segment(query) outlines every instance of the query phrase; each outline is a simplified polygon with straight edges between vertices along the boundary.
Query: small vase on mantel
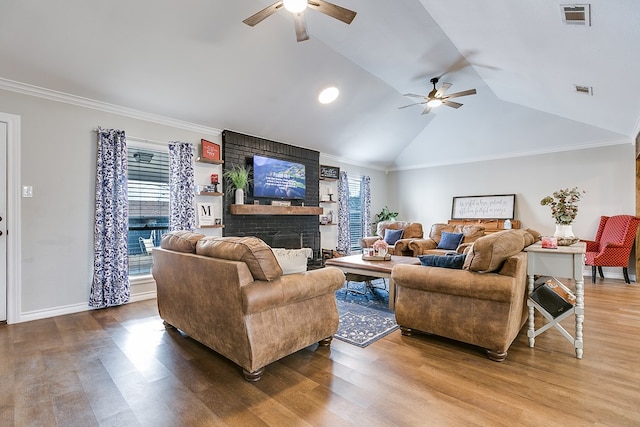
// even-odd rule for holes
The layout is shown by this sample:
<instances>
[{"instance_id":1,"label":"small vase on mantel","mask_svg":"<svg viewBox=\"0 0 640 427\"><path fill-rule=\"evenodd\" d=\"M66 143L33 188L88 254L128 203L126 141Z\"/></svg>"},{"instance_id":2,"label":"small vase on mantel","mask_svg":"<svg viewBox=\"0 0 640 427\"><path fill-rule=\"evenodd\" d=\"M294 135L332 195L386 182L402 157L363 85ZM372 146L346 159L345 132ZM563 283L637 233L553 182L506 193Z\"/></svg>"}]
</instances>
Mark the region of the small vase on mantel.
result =
<instances>
[{"instance_id":1,"label":"small vase on mantel","mask_svg":"<svg viewBox=\"0 0 640 427\"><path fill-rule=\"evenodd\" d=\"M244 190L239 188L235 190L235 204L239 205L243 205L244 203Z\"/></svg>"},{"instance_id":2,"label":"small vase on mantel","mask_svg":"<svg viewBox=\"0 0 640 427\"><path fill-rule=\"evenodd\" d=\"M557 238L557 242L559 246L569 246L579 241L579 240L573 233L572 224L556 224L555 232L553 236Z\"/></svg>"}]
</instances>

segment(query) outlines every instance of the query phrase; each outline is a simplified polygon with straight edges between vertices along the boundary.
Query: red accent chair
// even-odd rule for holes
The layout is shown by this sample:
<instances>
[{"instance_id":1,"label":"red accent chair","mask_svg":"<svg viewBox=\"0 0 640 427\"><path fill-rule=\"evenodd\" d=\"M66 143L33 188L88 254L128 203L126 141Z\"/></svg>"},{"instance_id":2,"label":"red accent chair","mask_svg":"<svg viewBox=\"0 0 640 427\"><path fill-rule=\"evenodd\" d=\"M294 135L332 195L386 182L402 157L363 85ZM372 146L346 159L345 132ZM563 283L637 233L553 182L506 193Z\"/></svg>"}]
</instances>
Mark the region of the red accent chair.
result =
<instances>
[{"instance_id":1,"label":"red accent chair","mask_svg":"<svg viewBox=\"0 0 640 427\"><path fill-rule=\"evenodd\" d=\"M627 269L631 250L635 241L636 233L637 228L640 222L640 218L629 215L619 215L608 217L602 215L598 230L594 241L583 240L586 244L586 257L585 264L592 266L592 282L595 283L596 277L596 268L597 266L600 277L604 279L602 267L622 267L625 281L626 283L630 283Z\"/></svg>"}]
</instances>

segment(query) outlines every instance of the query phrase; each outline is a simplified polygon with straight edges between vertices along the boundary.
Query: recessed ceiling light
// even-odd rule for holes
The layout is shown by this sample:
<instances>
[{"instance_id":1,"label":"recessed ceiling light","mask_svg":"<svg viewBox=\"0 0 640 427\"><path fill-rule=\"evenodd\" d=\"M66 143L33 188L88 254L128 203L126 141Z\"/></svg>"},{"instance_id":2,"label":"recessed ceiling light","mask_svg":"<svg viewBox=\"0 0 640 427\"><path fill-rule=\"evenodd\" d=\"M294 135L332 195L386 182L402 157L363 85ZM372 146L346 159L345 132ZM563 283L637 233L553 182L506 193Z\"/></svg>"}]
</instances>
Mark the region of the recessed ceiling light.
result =
<instances>
[{"instance_id":1,"label":"recessed ceiling light","mask_svg":"<svg viewBox=\"0 0 640 427\"><path fill-rule=\"evenodd\" d=\"M335 87L332 86L322 90L318 97L318 101L323 104L328 104L336 100L339 94L339 90Z\"/></svg>"}]
</instances>

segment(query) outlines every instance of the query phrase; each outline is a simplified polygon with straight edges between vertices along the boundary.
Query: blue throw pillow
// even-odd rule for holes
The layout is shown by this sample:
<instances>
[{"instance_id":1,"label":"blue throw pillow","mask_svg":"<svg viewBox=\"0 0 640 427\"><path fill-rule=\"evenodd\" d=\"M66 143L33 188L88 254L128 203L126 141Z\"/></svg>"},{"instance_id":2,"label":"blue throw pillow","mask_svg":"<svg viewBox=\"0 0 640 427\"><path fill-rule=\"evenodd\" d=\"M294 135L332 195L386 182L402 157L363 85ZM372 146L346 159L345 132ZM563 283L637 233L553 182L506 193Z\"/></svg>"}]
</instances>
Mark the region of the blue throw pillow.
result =
<instances>
[{"instance_id":1,"label":"blue throw pillow","mask_svg":"<svg viewBox=\"0 0 640 427\"><path fill-rule=\"evenodd\" d=\"M402 238L403 233L403 229L396 230L386 229L384 235L384 241L389 245L393 246L396 242Z\"/></svg>"},{"instance_id":2,"label":"blue throw pillow","mask_svg":"<svg viewBox=\"0 0 640 427\"><path fill-rule=\"evenodd\" d=\"M466 256L467 255L461 254L455 254L451 255L421 255L418 257L420 261L423 266L438 267L456 269L462 269Z\"/></svg>"},{"instance_id":3,"label":"blue throw pillow","mask_svg":"<svg viewBox=\"0 0 640 427\"><path fill-rule=\"evenodd\" d=\"M463 233L458 233L442 232L440 241L438 245L437 244L437 249L456 250L463 238Z\"/></svg>"}]
</instances>

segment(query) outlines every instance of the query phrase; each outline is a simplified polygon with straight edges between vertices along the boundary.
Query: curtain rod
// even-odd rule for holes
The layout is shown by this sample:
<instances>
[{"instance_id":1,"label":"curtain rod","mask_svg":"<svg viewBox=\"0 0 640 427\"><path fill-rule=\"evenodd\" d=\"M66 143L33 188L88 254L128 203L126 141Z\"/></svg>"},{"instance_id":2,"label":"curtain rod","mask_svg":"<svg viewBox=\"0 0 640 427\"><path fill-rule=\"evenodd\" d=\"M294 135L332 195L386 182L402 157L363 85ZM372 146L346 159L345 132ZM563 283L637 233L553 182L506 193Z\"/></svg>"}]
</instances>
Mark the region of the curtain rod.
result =
<instances>
[{"instance_id":1,"label":"curtain rod","mask_svg":"<svg viewBox=\"0 0 640 427\"><path fill-rule=\"evenodd\" d=\"M136 142L145 142L155 144L163 145L167 145L170 141L159 141L145 138L127 135L126 134L126 138L132 140ZM101 128L95 128L97 129L93 129L93 132L99 132Z\"/></svg>"}]
</instances>

